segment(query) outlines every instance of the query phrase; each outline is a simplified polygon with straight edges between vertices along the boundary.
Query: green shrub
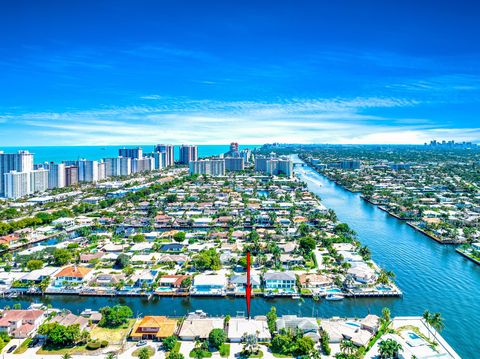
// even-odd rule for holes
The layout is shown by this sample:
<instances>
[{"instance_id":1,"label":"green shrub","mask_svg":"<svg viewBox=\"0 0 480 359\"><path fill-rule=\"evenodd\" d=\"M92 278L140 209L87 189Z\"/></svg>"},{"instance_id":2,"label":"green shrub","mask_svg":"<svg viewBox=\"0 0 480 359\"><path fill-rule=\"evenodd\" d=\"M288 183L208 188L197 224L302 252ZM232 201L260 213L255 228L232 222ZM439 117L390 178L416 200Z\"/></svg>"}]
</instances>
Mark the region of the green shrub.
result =
<instances>
[{"instance_id":1,"label":"green shrub","mask_svg":"<svg viewBox=\"0 0 480 359\"><path fill-rule=\"evenodd\" d=\"M96 350L100 348L101 347L101 343L97 341L90 341L92 342L88 342L86 346L86 349L91 350Z\"/></svg>"}]
</instances>

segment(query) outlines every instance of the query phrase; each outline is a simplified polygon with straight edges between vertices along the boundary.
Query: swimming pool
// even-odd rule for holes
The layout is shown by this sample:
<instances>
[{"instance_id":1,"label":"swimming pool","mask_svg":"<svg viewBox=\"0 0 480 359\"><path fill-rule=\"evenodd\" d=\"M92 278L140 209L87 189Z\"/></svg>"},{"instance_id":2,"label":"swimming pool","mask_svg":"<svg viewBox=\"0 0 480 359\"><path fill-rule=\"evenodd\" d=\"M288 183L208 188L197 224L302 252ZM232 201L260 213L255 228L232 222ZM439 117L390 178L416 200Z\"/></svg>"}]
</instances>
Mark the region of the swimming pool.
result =
<instances>
[{"instance_id":1,"label":"swimming pool","mask_svg":"<svg viewBox=\"0 0 480 359\"><path fill-rule=\"evenodd\" d=\"M413 332L408 332L408 334L409 338L414 340L419 339L421 339L421 337L415 333Z\"/></svg>"},{"instance_id":2,"label":"swimming pool","mask_svg":"<svg viewBox=\"0 0 480 359\"><path fill-rule=\"evenodd\" d=\"M361 324L360 323L352 322L347 322L344 324L358 328L362 327L361 326Z\"/></svg>"},{"instance_id":3,"label":"swimming pool","mask_svg":"<svg viewBox=\"0 0 480 359\"><path fill-rule=\"evenodd\" d=\"M343 291L338 288L329 288L331 289L327 289L326 292L328 294L338 294L343 293L341 292Z\"/></svg>"}]
</instances>

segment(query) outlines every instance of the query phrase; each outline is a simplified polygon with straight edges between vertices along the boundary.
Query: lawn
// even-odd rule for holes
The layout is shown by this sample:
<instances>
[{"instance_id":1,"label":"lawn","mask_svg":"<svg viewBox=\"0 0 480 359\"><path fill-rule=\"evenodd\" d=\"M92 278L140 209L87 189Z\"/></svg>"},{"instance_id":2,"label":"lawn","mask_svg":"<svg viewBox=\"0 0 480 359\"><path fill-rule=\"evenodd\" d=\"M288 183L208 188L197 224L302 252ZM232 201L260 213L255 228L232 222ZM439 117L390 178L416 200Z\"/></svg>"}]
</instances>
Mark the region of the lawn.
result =
<instances>
[{"instance_id":1,"label":"lawn","mask_svg":"<svg viewBox=\"0 0 480 359\"><path fill-rule=\"evenodd\" d=\"M109 342L109 344L117 344L117 345L121 344L126 337L129 333L131 329L135 322L135 319L131 319L127 324L118 328L105 328L98 326L94 327L90 332L91 338L93 340L101 340L99 341L105 340Z\"/></svg>"},{"instance_id":2,"label":"lawn","mask_svg":"<svg viewBox=\"0 0 480 359\"><path fill-rule=\"evenodd\" d=\"M149 346L143 346L145 347L141 347L135 350L132 354L133 357L138 357L141 351L146 348L148 351L150 355L150 356L154 356L155 352L155 349L153 347Z\"/></svg>"},{"instance_id":3,"label":"lawn","mask_svg":"<svg viewBox=\"0 0 480 359\"><path fill-rule=\"evenodd\" d=\"M212 357L212 353L208 351L203 350L201 351L202 355L202 358L208 358ZM195 353L196 350L195 349L193 350L189 353L189 357L192 358L196 358Z\"/></svg>"},{"instance_id":4,"label":"lawn","mask_svg":"<svg viewBox=\"0 0 480 359\"><path fill-rule=\"evenodd\" d=\"M14 354L23 354L28 348L29 343L32 341L32 338L26 338L22 343L14 352Z\"/></svg>"}]
</instances>

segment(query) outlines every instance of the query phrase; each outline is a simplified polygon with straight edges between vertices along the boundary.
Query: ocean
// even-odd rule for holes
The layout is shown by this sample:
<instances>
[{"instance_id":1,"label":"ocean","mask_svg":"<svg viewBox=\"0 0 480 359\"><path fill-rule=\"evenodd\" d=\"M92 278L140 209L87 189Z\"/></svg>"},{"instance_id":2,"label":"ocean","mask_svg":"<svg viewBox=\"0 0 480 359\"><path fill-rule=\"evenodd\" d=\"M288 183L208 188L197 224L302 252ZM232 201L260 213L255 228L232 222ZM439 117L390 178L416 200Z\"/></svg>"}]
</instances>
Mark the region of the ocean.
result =
<instances>
[{"instance_id":1,"label":"ocean","mask_svg":"<svg viewBox=\"0 0 480 359\"><path fill-rule=\"evenodd\" d=\"M76 160L83 158L90 160L98 160L103 158L114 157L118 156L118 149L124 147L128 148L141 147L143 148L144 153L152 152L154 148L153 144L147 145L132 145L124 146L120 145L114 146L16 146L0 147L0 151L7 153L17 152L19 150L27 150L34 154L34 163L53 162L59 163L65 160ZM223 154L229 150L229 144L223 145L198 145L198 153L199 157L205 157ZM239 145L240 150L248 148L252 150L262 145ZM179 159L179 146L175 145L175 158Z\"/></svg>"}]
</instances>

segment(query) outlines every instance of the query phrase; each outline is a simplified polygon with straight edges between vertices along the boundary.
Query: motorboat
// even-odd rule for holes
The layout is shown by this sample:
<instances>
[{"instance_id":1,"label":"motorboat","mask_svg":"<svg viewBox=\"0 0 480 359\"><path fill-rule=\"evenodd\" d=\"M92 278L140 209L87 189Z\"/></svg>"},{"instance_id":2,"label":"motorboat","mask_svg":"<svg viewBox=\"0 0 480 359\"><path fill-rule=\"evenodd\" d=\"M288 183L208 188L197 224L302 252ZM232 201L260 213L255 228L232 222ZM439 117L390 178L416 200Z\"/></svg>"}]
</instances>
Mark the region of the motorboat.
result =
<instances>
[{"instance_id":1,"label":"motorboat","mask_svg":"<svg viewBox=\"0 0 480 359\"><path fill-rule=\"evenodd\" d=\"M343 294L334 293L336 294L330 293L330 294L326 294L328 295L324 298L327 300L332 301L337 301L345 299Z\"/></svg>"}]
</instances>

